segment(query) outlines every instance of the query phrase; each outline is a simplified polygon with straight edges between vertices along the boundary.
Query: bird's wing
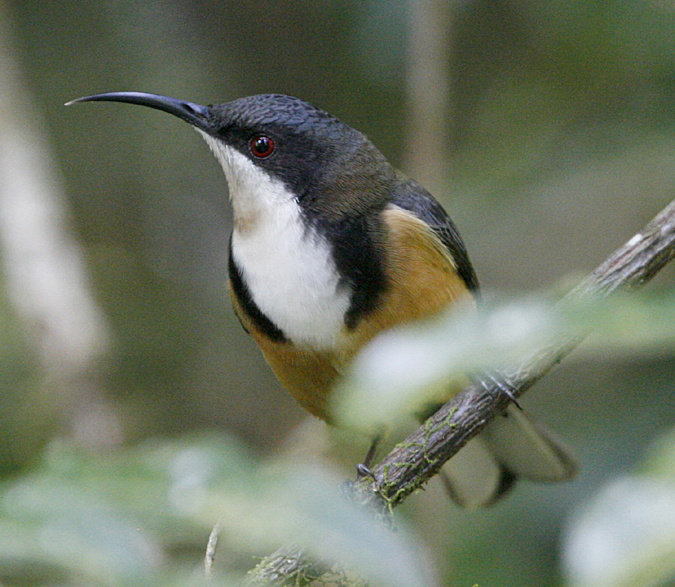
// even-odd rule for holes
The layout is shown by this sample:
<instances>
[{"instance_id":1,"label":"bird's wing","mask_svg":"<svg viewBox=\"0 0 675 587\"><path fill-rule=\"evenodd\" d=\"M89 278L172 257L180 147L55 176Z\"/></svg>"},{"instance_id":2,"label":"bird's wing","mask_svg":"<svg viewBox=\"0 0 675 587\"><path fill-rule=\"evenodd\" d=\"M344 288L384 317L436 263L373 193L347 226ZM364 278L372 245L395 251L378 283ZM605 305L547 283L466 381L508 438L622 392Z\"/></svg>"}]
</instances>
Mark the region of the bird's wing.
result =
<instances>
[{"instance_id":1,"label":"bird's wing","mask_svg":"<svg viewBox=\"0 0 675 587\"><path fill-rule=\"evenodd\" d=\"M449 493L458 504L467 507L472 507L489 505L506 493L519 476L534 481L561 481L571 478L576 470L576 462L565 445L515 406L511 406L486 427L485 431L472 440L442 468L441 474ZM479 283L463 242L454 224L440 204L421 186L414 181L401 176L401 180L394 191L391 203L407 211L427 224L440 240L451 255L457 273L474 297L478 297ZM449 390L449 396L458 390Z\"/></svg>"},{"instance_id":2,"label":"bird's wing","mask_svg":"<svg viewBox=\"0 0 675 587\"><path fill-rule=\"evenodd\" d=\"M391 203L413 214L427 224L440 239L451 254L458 274L464 281L468 289L477 297L479 287L479 283L475 272L471 263L465 246L456 227L444 209L428 191L415 181L402 176L400 181L394 190L392 196Z\"/></svg>"}]
</instances>

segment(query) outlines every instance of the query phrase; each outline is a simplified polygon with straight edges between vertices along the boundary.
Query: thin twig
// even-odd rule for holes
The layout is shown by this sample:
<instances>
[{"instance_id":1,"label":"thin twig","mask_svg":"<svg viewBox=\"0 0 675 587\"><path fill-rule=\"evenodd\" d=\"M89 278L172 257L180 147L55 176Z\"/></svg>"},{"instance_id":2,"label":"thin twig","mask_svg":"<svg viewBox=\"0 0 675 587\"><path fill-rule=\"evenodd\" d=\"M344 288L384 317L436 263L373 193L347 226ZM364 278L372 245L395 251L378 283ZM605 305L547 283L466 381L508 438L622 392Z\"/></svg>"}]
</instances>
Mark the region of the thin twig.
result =
<instances>
[{"instance_id":1,"label":"thin twig","mask_svg":"<svg viewBox=\"0 0 675 587\"><path fill-rule=\"evenodd\" d=\"M215 560L216 552L220 536L221 528L220 523L217 523L213 528L209 536L204 561L204 568L205 576L208 580L211 577L213 565Z\"/></svg>"},{"instance_id":2,"label":"thin twig","mask_svg":"<svg viewBox=\"0 0 675 587\"><path fill-rule=\"evenodd\" d=\"M509 404L509 398L503 391L504 386L516 397L520 396L557 364L584 339L588 332L580 332L576 334L563 336L541 348L528 359L508 370L497 374L491 373L491 378L472 383L428 419L419 429L398 445L376 466L371 469L373 477L363 477L353 485L354 498L361 503L387 508L396 507L437 473L446 461L455 454ZM618 289L629 290L638 288L648 282L669 262L675 257L675 201L673 201L636 235L611 255L562 300L561 304L609 295ZM298 581L297 569L311 565L304 561L304 555L300 551L283 548L265 559L249 573L248 586L308 584ZM292 579L282 571L284 567L295 570Z\"/></svg>"}]
</instances>

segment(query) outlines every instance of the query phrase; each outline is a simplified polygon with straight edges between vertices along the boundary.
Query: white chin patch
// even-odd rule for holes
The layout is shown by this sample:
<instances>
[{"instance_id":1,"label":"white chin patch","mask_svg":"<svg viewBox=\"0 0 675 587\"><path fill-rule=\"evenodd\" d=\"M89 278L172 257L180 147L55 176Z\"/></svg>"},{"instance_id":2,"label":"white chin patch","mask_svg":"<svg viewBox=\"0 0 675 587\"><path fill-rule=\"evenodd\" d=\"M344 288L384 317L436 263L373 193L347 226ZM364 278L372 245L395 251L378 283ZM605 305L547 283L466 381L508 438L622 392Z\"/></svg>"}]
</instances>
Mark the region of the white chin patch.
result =
<instances>
[{"instance_id":1,"label":"white chin patch","mask_svg":"<svg viewBox=\"0 0 675 587\"><path fill-rule=\"evenodd\" d=\"M226 176L234 212L234 228L232 240L232 253L257 306L295 344L307 345L319 349L329 349L337 343L344 324L344 317L349 307L351 294L347 287L339 287L339 277L327 239L306 227L297 199L284 184L253 163L245 155L200 131L221 164Z\"/></svg>"}]
</instances>

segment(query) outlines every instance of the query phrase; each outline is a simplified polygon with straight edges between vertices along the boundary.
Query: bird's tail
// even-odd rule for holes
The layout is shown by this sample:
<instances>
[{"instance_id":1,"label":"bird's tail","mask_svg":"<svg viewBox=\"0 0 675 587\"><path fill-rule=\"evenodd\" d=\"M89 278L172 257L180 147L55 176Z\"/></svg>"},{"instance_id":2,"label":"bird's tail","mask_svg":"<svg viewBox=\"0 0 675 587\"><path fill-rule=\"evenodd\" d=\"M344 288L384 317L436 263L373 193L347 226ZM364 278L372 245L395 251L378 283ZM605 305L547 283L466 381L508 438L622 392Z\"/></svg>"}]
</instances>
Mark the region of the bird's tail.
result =
<instances>
[{"instance_id":1,"label":"bird's tail","mask_svg":"<svg viewBox=\"0 0 675 587\"><path fill-rule=\"evenodd\" d=\"M490 505L508 492L518 478L523 478L537 482L555 482L567 480L574 476L577 469L576 460L564 443L513 404L503 414L494 420L476 437L471 440L454 456L444 466L440 474L450 495L459 505L470 508Z\"/></svg>"}]
</instances>

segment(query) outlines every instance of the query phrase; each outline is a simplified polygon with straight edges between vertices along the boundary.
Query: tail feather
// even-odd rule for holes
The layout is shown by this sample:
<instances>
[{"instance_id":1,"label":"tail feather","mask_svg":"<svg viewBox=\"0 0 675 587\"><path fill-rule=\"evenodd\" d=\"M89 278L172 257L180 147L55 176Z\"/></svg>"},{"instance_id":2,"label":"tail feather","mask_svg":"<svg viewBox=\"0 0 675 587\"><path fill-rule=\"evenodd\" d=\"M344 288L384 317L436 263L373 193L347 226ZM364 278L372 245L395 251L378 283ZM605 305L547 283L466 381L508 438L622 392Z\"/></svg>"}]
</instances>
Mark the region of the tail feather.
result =
<instances>
[{"instance_id":1,"label":"tail feather","mask_svg":"<svg viewBox=\"0 0 675 587\"><path fill-rule=\"evenodd\" d=\"M569 448L551 432L535 421L524 412L514 406L510 406L503 415L498 417L490 423L482 434L490 447L492 453L498 461L516 475L537 482L557 482L567 480L574 476L577 470L577 463Z\"/></svg>"},{"instance_id":2,"label":"tail feather","mask_svg":"<svg viewBox=\"0 0 675 587\"><path fill-rule=\"evenodd\" d=\"M577 469L576 461L567 447L551 433L535 422L521 410L511 405L503 415L492 421L483 432L468 443L442 468L440 475L452 499L460 506L470 508L489 506L508 492L519 477L538 482L553 482L566 480L574 476Z\"/></svg>"},{"instance_id":3,"label":"tail feather","mask_svg":"<svg viewBox=\"0 0 675 587\"><path fill-rule=\"evenodd\" d=\"M516 477L496 460L484 437L480 435L470 441L444 465L439 474L450 496L457 505L470 509L489 505L493 503L508 491L515 481Z\"/></svg>"}]
</instances>

